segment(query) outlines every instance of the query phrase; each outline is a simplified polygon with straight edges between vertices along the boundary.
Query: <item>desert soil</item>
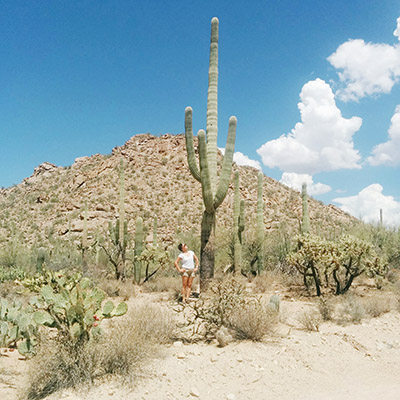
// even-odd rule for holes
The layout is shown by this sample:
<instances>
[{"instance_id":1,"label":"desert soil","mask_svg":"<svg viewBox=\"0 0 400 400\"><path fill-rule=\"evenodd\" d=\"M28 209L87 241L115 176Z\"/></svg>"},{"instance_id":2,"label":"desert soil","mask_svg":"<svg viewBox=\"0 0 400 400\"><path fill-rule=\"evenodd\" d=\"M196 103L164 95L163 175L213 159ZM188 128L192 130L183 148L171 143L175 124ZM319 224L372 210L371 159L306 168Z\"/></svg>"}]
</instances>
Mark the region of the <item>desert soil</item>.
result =
<instances>
[{"instance_id":1,"label":"desert soil","mask_svg":"<svg viewBox=\"0 0 400 400\"><path fill-rule=\"evenodd\" d=\"M178 341L162 349L162 356L151 363L136 381L136 387L127 387L115 381L99 383L89 390L80 392L69 390L53 394L47 400L106 400L169 400L192 399L217 400L264 400L268 399L295 400L314 400L318 399L341 400L400 399L400 315L396 310L377 318L364 320L361 324L342 326L329 322L322 323L318 332L307 332L302 329L296 317L313 305L308 301L282 302L284 320L272 335L260 343L248 342L233 342L220 349L216 344L186 344ZM19 389L25 382L26 362L16 353L2 349L0 360L0 400L17 400Z\"/></svg>"}]
</instances>

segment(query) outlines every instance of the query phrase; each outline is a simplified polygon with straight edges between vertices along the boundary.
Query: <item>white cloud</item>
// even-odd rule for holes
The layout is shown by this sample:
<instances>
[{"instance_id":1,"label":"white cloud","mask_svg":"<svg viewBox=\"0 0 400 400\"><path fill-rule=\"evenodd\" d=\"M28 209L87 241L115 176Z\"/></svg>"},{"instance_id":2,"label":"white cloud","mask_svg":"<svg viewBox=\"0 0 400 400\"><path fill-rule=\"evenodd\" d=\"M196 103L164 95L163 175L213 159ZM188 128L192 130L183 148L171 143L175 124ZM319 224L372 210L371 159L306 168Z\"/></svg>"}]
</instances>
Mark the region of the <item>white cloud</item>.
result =
<instances>
[{"instance_id":1,"label":"white cloud","mask_svg":"<svg viewBox=\"0 0 400 400\"><path fill-rule=\"evenodd\" d=\"M342 71L338 73L340 81L346 86L335 94L342 100L347 101L351 100L356 101L361 98L370 95L381 93L389 93L395 83L399 82L400 76L400 44L395 45L366 43L362 39L350 40L340 45L334 53L328 57L328 61L337 69ZM393 34L400 40L400 16L397 20L397 27Z\"/></svg>"},{"instance_id":2,"label":"white cloud","mask_svg":"<svg viewBox=\"0 0 400 400\"><path fill-rule=\"evenodd\" d=\"M323 194L327 193L327 192L331 191L331 187L328 185L320 183L314 183L312 176L305 174L287 173L283 173L280 182L285 185L294 189L301 192L303 183L307 183L307 193L312 196Z\"/></svg>"},{"instance_id":3,"label":"white cloud","mask_svg":"<svg viewBox=\"0 0 400 400\"><path fill-rule=\"evenodd\" d=\"M235 152L234 155L233 160L237 165L242 166L250 166L255 168L259 170L262 170L260 162L256 160L251 159L247 156L240 152ZM225 154L225 148L219 148L223 155Z\"/></svg>"},{"instance_id":4,"label":"white cloud","mask_svg":"<svg viewBox=\"0 0 400 400\"><path fill-rule=\"evenodd\" d=\"M398 17L397 20L397 26L394 32L393 31L393 35L397 37L400 41L400 17Z\"/></svg>"},{"instance_id":5,"label":"white cloud","mask_svg":"<svg viewBox=\"0 0 400 400\"><path fill-rule=\"evenodd\" d=\"M400 226L400 203L395 201L393 197L382 195L383 187L379 184L375 183L361 190L359 194L355 196L345 197L333 199L333 201L342 205L340 208L344 211L358 218L360 218L367 223L379 223L380 217L380 209L382 209L383 217L383 223L388 226Z\"/></svg>"},{"instance_id":6,"label":"white cloud","mask_svg":"<svg viewBox=\"0 0 400 400\"><path fill-rule=\"evenodd\" d=\"M361 127L362 119L358 117L347 119L342 117L341 112L336 105L333 92L328 84L319 78L305 84L300 94L301 101L298 105L301 115L301 122L297 123L290 133L282 136L277 139L267 142L256 151L262 158L262 162L270 168L278 167L285 172L312 174L322 171L329 171L341 169L350 169L361 168L359 164L360 158L358 151L354 149L352 137Z\"/></svg>"},{"instance_id":7,"label":"white cloud","mask_svg":"<svg viewBox=\"0 0 400 400\"><path fill-rule=\"evenodd\" d=\"M389 138L387 142L379 144L373 149L372 153L373 155L367 158L367 162L373 166L382 165L388 165L393 166L400 165L400 105L398 105L393 116L391 120L391 125L388 132L389 134Z\"/></svg>"}]
</instances>

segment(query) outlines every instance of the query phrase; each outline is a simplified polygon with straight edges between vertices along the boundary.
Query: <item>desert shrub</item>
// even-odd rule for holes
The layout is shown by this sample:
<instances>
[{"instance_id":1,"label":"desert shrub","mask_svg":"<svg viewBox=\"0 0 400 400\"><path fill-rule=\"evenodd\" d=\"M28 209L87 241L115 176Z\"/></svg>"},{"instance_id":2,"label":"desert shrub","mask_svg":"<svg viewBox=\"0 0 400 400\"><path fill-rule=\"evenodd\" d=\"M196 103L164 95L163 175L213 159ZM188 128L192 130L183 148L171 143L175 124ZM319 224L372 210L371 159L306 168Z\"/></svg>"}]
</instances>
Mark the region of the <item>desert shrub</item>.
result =
<instances>
[{"instance_id":1,"label":"desert shrub","mask_svg":"<svg viewBox=\"0 0 400 400\"><path fill-rule=\"evenodd\" d=\"M343 300L339 308L339 318L338 316L339 323L345 324L350 322L353 323L360 323L363 318L365 318L366 314L365 308L359 298L353 295L346 295Z\"/></svg>"},{"instance_id":2,"label":"desert shrub","mask_svg":"<svg viewBox=\"0 0 400 400\"><path fill-rule=\"evenodd\" d=\"M319 327L321 323L321 315L313 310L308 310L299 315L297 319L303 329L309 332L315 331L319 331Z\"/></svg>"},{"instance_id":3,"label":"desert shrub","mask_svg":"<svg viewBox=\"0 0 400 400\"><path fill-rule=\"evenodd\" d=\"M320 298L318 304L318 309L323 320L326 321L331 321L333 318L334 311L334 307L332 303L329 299L324 298Z\"/></svg>"},{"instance_id":4,"label":"desert shrub","mask_svg":"<svg viewBox=\"0 0 400 400\"><path fill-rule=\"evenodd\" d=\"M228 276L213 282L206 293L201 295L198 301L181 306L184 311L189 310L187 317L188 325L193 327L193 335L199 334L207 340L214 339L220 328L225 327L233 331L238 338L246 338L254 340L258 340L270 329L273 324L272 314L274 314L272 309L263 305L257 297L247 292L245 286L244 282L234 277Z\"/></svg>"},{"instance_id":5,"label":"desert shrub","mask_svg":"<svg viewBox=\"0 0 400 400\"><path fill-rule=\"evenodd\" d=\"M378 298L374 297L376 298L370 298L365 300L364 303L364 308L366 312L370 317L375 318L380 316L386 313L390 312L391 308L389 299L387 298Z\"/></svg>"},{"instance_id":6,"label":"desert shrub","mask_svg":"<svg viewBox=\"0 0 400 400\"><path fill-rule=\"evenodd\" d=\"M56 338L47 337L43 338L37 349L37 355L28 363L28 386L25 393L26 398L30 400L42 399L53 393L65 388L76 387L86 384L91 383L98 374L99 360L99 355L95 343L89 342L77 349L70 341L63 341Z\"/></svg>"},{"instance_id":7,"label":"desert shrub","mask_svg":"<svg viewBox=\"0 0 400 400\"><path fill-rule=\"evenodd\" d=\"M93 384L95 379L107 375L117 376L128 382L133 380L147 360L157 355L157 344L169 342L173 337L175 330L175 323L170 313L163 307L151 304L136 307L122 319L118 321L110 320L110 325L104 334L93 339L78 347L72 342L49 336L41 339L36 356L28 363L28 388L25 394L27 399L41 399L61 389L73 387L78 388Z\"/></svg>"},{"instance_id":8,"label":"desert shrub","mask_svg":"<svg viewBox=\"0 0 400 400\"><path fill-rule=\"evenodd\" d=\"M254 286L254 292L257 293L264 293L271 289L271 288L273 281L273 277L271 272L268 271L263 274L255 277L252 281L252 282Z\"/></svg>"},{"instance_id":9,"label":"desert shrub","mask_svg":"<svg viewBox=\"0 0 400 400\"><path fill-rule=\"evenodd\" d=\"M271 308L262 303L259 299L245 303L241 308L234 308L228 319L229 323L229 326L234 333L235 337L240 340L247 339L254 341L258 341L262 340L264 336L270 332L273 327L277 324L277 317L278 313Z\"/></svg>"},{"instance_id":10,"label":"desert shrub","mask_svg":"<svg viewBox=\"0 0 400 400\"><path fill-rule=\"evenodd\" d=\"M105 374L117 375L128 380L134 379L135 375L146 360L157 355L157 345L170 342L175 337L176 331L176 324L175 320L169 311L165 308L159 305L153 304L145 304L132 309L125 318L118 321L111 321L110 328L101 340L100 358L101 366Z\"/></svg>"}]
</instances>

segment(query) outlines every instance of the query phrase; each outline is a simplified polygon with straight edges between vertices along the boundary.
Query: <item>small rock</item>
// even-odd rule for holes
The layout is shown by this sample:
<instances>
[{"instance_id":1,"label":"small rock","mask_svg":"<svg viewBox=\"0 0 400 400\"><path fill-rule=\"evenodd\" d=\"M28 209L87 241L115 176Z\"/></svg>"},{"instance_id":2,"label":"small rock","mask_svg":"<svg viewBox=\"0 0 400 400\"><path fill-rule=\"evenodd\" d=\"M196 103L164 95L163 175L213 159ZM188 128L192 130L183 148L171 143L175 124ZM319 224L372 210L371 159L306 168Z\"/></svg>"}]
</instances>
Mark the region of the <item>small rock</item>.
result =
<instances>
[{"instance_id":1,"label":"small rock","mask_svg":"<svg viewBox=\"0 0 400 400\"><path fill-rule=\"evenodd\" d=\"M173 344L174 347L179 348L183 346L183 342L181 341L175 341Z\"/></svg>"},{"instance_id":2,"label":"small rock","mask_svg":"<svg viewBox=\"0 0 400 400\"><path fill-rule=\"evenodd\" d=\"M184 359L186 357L184 353L178 353L177 356L178 359Z\"/></svg>"},{"instance_id":3,"label":"small rock","mask_svg":"<svg viewBox=\"0 0 400 400\"><path fill-rule=\"evenodd\" d=\"M200 394L197 388L192 388L190 392L190 395L193 397L199 398L200 396Z\"/></svg>"},{"instance_id":4,"label":"small rock","mask_svg":"<svg viewBox=\"0 0 400 400\"><path fill-rule=\"evenodd\" d=\"M210 357L210 361L212 362L216 362L217 360L216 354L215 356L214 354Z\"/></svg>"},{"instance_id":5,"label":"small rock","mask_svg":"<svg viewBox=\"0 0 400 400\"><path fill-rule=\"evenodd\" d=\"M236 398L234 394L232 393L230 393L226 395L226 400L235 400Z\"/></svg>"}]
</instances>

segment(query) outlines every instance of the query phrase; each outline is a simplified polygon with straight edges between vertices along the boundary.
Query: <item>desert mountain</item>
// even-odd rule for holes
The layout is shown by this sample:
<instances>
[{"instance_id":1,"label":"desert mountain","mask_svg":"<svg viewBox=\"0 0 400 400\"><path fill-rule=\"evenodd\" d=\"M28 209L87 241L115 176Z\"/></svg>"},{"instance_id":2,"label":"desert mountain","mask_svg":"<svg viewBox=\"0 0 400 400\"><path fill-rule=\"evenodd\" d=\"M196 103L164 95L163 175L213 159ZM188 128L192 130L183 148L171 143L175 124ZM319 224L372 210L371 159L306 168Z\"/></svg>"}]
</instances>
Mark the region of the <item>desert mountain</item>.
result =
<instances>
[{"instance_id":1,"label":"desert mountain","mask_svg":"<svg viewBox=\"0 0 400 400\"><path fill-rule=\"evenodd\" d=\"M109 221L115 221L119 211L120 163L122 158L124 162L125 209L129 232L134 233L136 216L141 216L150 234L154 218L158 220L158 239L166 245L173 244L177 234L192 231L199 232L203 206L200 185L191 175L187 166L184 135L167 134L157 137L146 133L132 136L123 146L115 147L110 155L96 155L78 158L71 167L59 167L46 162L35 168L33 175L15 186L0 190L0 243L4 243L12 236L17 234L26 243L45 243L51 238L79 238L83 229L84 209L85 201L88 207L88 228L90 237L107 230ZM264 221L267 232L283 229L287 232L297 232L301 218L301 197L299 193L266 176L264 180ZM317 233L329 231L339 233L342 228L358 221L332 205L327 205L309 198L309 210L312 230ZM249 233L256 224L255 218L257 195L257 169L234 165L234 169L240 172L240 195L245 200L246 228ZM223 229L232 226L233 196L233 181L225 200L217 214L217 225Z\"/></svg>"}]
</instances>

